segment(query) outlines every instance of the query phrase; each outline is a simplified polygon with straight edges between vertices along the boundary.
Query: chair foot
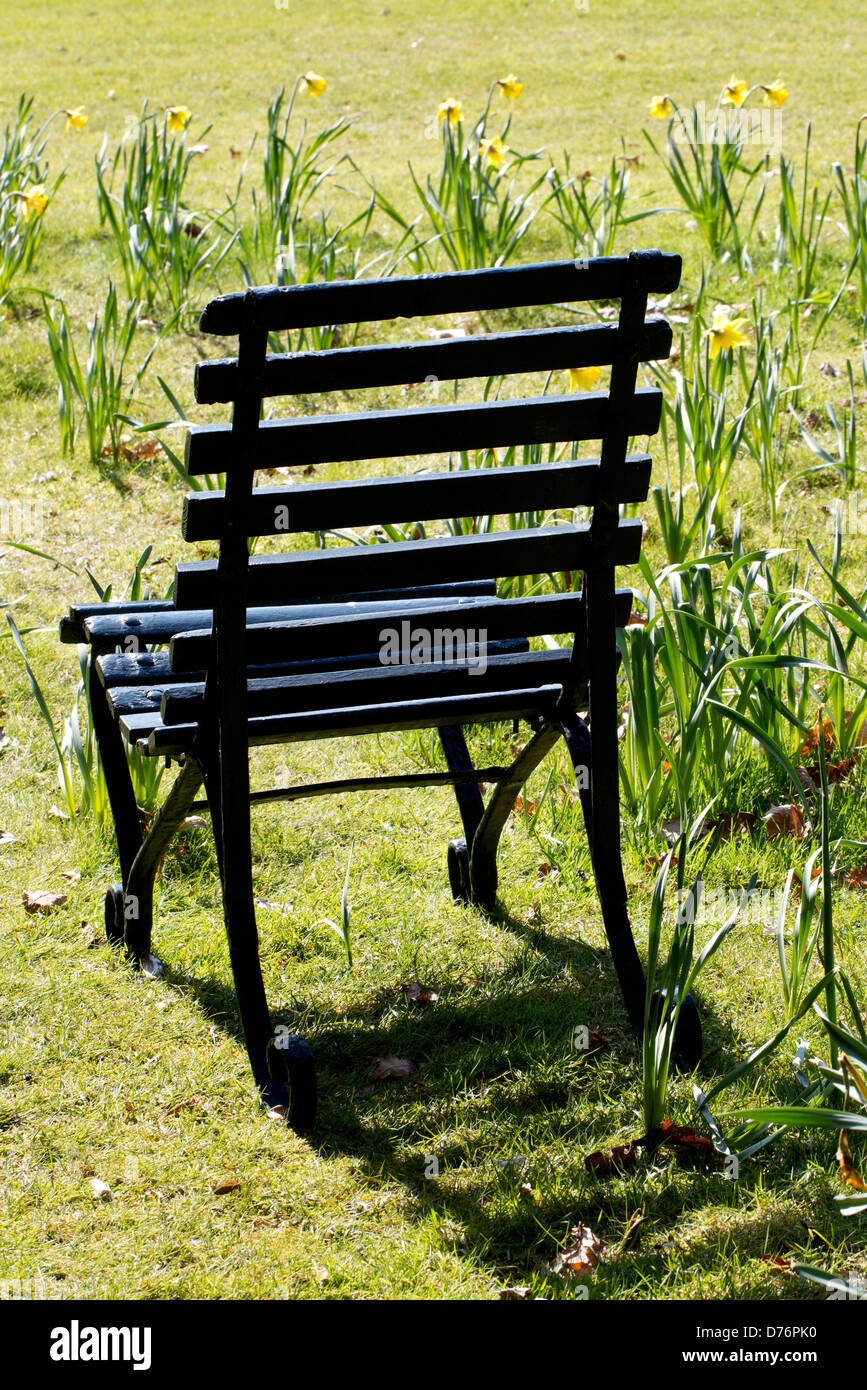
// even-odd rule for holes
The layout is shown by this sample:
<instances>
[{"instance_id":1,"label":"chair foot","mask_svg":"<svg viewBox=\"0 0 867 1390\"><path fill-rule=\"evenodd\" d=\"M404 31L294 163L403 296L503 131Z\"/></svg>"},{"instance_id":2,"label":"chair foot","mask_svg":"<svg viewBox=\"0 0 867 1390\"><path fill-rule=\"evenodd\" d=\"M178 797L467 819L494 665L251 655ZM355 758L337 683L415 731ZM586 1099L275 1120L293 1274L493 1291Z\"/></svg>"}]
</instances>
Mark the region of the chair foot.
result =
<instances>
[{"instance_id":1,"label":"chair foot","mask_svg":"<svg viewBox=\"0 0 867 1390\"><path fill-rule=\"evenodd\" d=\"M122 884L114 884L106 892L104 913L105 919L105 932L107 941L111 944L123 943L124 938L125 924L124 901L124 890Z\"/></svg>"},{"instance_id":2,"label":"chair foot","mask_svg":"<svg viewBox=\"0 0 867 1390\"><path fill-rule=\"evenodd\" d=\"M267 1052L268 1072L274 1085L272 1096L266 1091L265 1100L274 1108L283 1107L288 1125L298 1133L308 1132L314 1128L317 1102L317 1090L315 1064L310 1048L304 1039L296 1034L269 1041Z\"/></svg>"},{"instance_id":3,"label":"chair foot","mask_svg":"<svg viewBox=\"0 0 867 1390\"><path fill-rule=\"evenodd\" d=\"M469 904L471 900L470 873L470 860L469 853L465 839L458 839L450 842L448 846L447 857L449 881L454 900L459 903Z\"/></svg>"},{"instance_id":4,"label":"chair foot","mask_svg":"<svg viewBox=\"0 0 867 1390\"><path fill-rule=\"evenodd\" d=\"M680 1008L672 1052L672 1060L677 1070L683 1072L691 1072L701 1060L703 1044L701 1021L697 1007L691 994L686 994ZM654 991L651 1017L658 1016L666 990Z\"/></svg>"}]
</instances>

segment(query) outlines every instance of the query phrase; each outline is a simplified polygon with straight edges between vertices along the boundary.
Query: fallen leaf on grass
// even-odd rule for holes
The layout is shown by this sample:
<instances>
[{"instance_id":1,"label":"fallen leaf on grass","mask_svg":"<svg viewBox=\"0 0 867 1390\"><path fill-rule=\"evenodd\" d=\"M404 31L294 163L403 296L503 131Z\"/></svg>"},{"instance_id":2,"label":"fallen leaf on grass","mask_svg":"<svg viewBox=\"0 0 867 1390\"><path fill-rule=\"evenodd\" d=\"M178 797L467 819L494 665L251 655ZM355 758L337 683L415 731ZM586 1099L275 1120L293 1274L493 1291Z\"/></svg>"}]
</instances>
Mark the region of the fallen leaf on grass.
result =
<instances>
[{"instance_id":1,"label":"fallen leaf on grass","mask_svg":"<svg viewBox=\"0 0 867 1390\"><path fill-rule=\"evenodd\" d=\"M111 1190L108 1184L98 1178L95 1177L90 1180L89 1186L92 1197L96 1200L103 1201L107 1201L111 1199Z\"/></svg>"},{"instance_id":2,"label":"fallen leaf on grass","mask_svg":"<svg viewBox=\"0 0 867 1390\"><path fill-rule=\"evenodd\" d=\"M515 810L520 813L524 813L529 816L534 815L538 809L539 802L524 799L521 795L517 795L515 802Z\"/></svg>"},{"instance_id":3,"label":"fallen leaf on grass","mask_svg":"<svg viewBox=\"0 0 867 1390\"><path fill-rule=\"evenodd\" d=\"M15 842L17 837L10 832L3 829L0 833L0 845Z\"/></svg>"},{"instance_id":4,"label":"fallen leaf on grass","mask_svg":"<svg viewBox=\"0 0 867 1390\"><path fill-rule=\"evenodd\" d=\"M795 804L785 804L772 807L762 818L765 827L768 840L791 835L798 839L803 838L806 832L804 817L801 808Z\"/></svg>"},{"instance_id":5,"label":"fallen leaf on grass","mask_svg":"<svg viewBox=\"0 0 867 1390\"><path fill-rule=\"evenodd\" d=\"M765 1253L760 1256L761 1260L770 1265L779 1273L792 1274L792 1266L791 1257L778 1254Z\"/></svg>"},{"instance_id":6,"label":"fallen leaf on grass","mask_svg":"<svg viewBox=\"0 0 867 1390\"><path fill-rule=\"evenodd\" d=\"M53 804L49 809L48 814L48 819L57 819L66 821L70 820L70 815Z\"/></svg>"},{"instance_id":7,"label":"fallen leaf on grass","mask_svg":"<svg viewBox=\"0 0 867 1390\"><path fill-rule=\"evenodd\" d=\"M867 1191L867 1186L854 1163L849 1145L847 1131L841 1129L836 1157L840 1168L840 1176L843 1181L853 1188L859 1191Z\"/></svg>"},{"instance_id":8,"label":"fallen leaf on grass","mask_svg":"<svg viewBox=\"0 0 867 1390\"><path fill-rule=\"evenodd\" d=\"M438 999L438 994L430 989L417 982L413 982L407 986L405 993L407 1003L423 1004L434 1002Z\"/></svg>"},{"instance_id":9,"label":"fallen leaf on grass","mask_svg":"<svg viewBox=\"0 0 867 1390\"><path fill-rule=\"evenodd\" d=\"M408 1076L415 1071L415 1065L411 1060L392 1056L387 1057L380 1057L375 1060L372 1072L372 1080L377 1081L393 1078L400 1078Z\"/></svg>"},{"instance_id":10,"label":"fallen leaf on grass","mask_svg":"<svg viewBox=\"0 0 867 1390\"><path fill-rule=\"evenodd\" d=\"M217 1195L224 1195L241 1189L243 1185L240 1180L232 1179L222 1179L212 1185L212 1191Z\"/></svg>"},{"instance_id":11,"label":"fallen leaf on grass","mask_svg":"<svg viewBox=\"0 0 867 1390\"><path fill-rule=\"evenodd\" d=\"M613 1172L620 1172L625 1168L633 1166L637 1158L637 1146L635 1141L630 1141L625 1144L618 1145L607 1151L596 1151L584 1157L585 1166L588 1171L600 1176L605 1176Z\"/></svg>"},{"instance_id":12,"label":"fallen leaf on grass","mask_svg":"<svg viewBox=\"0 0 867 1390\"><path fill-rule=\"evenodd\" d=\"M31 892L30 890L24 890L22 897L23 904L26 912L31 915L38 913L47 915L57 907L61 906L67 902L67 896L46 891Z\"/></svg>"},{"instance_id":13,"label":"fallen leaf on grass","mask_svg":"<svg viewBox=\"0 0 867 1390\"><path fill-rule=\"evenodd\" d=\"M677 1124L666 1118L657 1129L651 1130L634 1142L638 1146L647 1147L652 1151L662 1146L684 1150L718 1162L720 1158L708 1137L696 1135L690 1127Z\"/></svg>"},{"instance_id":14,"label":"fallen leaf on grass","mask_svg":"<svg viewBox=\"0 0 867 1390\"><path fill-rule=\"evenodd\" d=\"M849 872L843 877L842 881L845 886L855 889L863 889L867 888L867 860L861 866Z\"/></svg>"},{"instance_id":15,"label":"fallen leaf on grass","mask_svg":"<svg viewBox=\"0 0 867 1390\"><path fill-rule=\"evenodd\" d=\"M62 871L61 876L66 879L72 884L77 883L81 877L81 872L78 870L70 870L68 871Z\"/></svg>"},{"instance_id":16,"label":"fallen leaf on grass","mask_svg":"<svg viewBox=\"0 0 867 1390\"><path fill-rule=\"evenodd\" d=\"M727 840L739 830L751 831L754 827L757 817L755 812L740 811L728 814L724 814L705 823L706 828L713 831L720 830L719 840Z\"/></svg>"},{"instance_id":17,"label":"fallen leaf on grass","mask_svg":"<svg viewBox=\"0 0 867 1390\"><path fill-rule=\"evenodd\" d=\"M553 1273L566 1277L579 1278L589 1272L598 1262L605 1249L603 1242L588 1227L580 1223L570 1231L572 1244L559 1253L551 1263L550 1267Z\"/></svg>"},{"instance_id":18,"label":"fallen leaf on grass","mask_svg":"<svg viewBox=\"0 0 867 1390\"><path fill-rule=\"evenodd\" d=\"M199 1108L200 1104L199 1100L195 1097L188 1097L174 1104L166 1109L165 1113L171 1115L176 1116L185 1110L195 1110Z\"/></svg>"}]
</instances>

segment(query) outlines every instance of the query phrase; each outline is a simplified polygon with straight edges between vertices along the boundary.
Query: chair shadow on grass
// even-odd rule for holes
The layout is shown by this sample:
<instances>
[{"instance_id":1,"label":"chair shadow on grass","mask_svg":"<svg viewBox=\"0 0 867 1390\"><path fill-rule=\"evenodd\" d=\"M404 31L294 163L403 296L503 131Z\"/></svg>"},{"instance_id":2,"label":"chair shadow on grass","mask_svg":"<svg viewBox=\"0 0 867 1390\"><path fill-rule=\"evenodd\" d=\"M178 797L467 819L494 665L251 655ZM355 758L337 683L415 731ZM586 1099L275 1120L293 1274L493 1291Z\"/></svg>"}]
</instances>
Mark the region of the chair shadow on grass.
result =
<instances>
[{"instance_id":1,"label":"chair shadow on grass","mask_svg":"<svg viewBox=\"0 0 867 1390\"><path fill-rule=\"evenodd\" d=\"M602 1090L612 1115L612 1133L632 1117L635 1138L640 1131L641 1061L626 1016L608 951L574 938L551 935L542 922L528 924L499 907L485 918L520 939L528 950L504 972L462 986L454 999L439 981L440 999L421 1008L406 1004L402 987L381 991L343 1013L309 1009L303 1025L316 1057L320 1102L317 1126L308 1142L321 1157L351 1156L362 1161L359 1178L379 1187L384 1178L400 1183L413 1197L406 1212L425 1221L433 1211L463 1231L454 1252L488 1267L503 1280L525 1279L543 1232L563 1234L580 1219L598 1227L623 1222L624 1182L589 1176L583 1158L594 1143L581 1133L582 1102ZM696 996L705 1035L705 1055L697 1076L704 1089L745 1055L745 1044L716 1013L710 997ZM244 1047L234 993L230 984L186 974L182 983L210 1020ZM510 1202L507 1189L538 1177L549 1147L561 1148L572 1144L575 1158L559 1160L551 1194L537 1204ZM442 1135L479 1129L472 1115L456 1120L456 1111L480 1101L478 1116L504 1133L502 1153L489 1138L482 1144L460 1135L443 1143ZM611 1050L606 1054L577 1059L572 1040L576 1023L599 1026ZM412 1057L418 1069L407 1079L371 1082L372 1065L376 1057ZM629 1209L642 1209L648 1170L642 1160L626 1177ZM685 1203L671 1192L654 1217L675 1223ZM705 1172L694 1185L696 1208L712 1201ZM299 1017L275 1009L274 1022L298 1029ZM648 1274L665 1259L652 1249L645 1256ZM473 1003L471 990L493 987L494 995ZM440 1180L429 1180L432 1157L437 1160ZM372 1024L397 1005L400 1015ZM544 1239L547 1258L556 1253L551 1239ZM472 1149L490 1149L480 1163ZM579 1184L585 1196L574 1200ZM527 1152L515 1155L516 1142Z\"/></svg>"}]
</instances>

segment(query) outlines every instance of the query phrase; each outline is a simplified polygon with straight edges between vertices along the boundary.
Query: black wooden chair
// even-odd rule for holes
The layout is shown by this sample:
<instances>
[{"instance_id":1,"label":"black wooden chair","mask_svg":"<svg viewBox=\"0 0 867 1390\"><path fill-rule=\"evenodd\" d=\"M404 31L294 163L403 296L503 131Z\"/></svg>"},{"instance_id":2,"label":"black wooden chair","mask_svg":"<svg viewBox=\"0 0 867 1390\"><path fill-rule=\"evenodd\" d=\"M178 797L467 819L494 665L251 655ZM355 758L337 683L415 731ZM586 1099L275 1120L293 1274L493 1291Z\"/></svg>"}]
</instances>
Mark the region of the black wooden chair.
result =
<instances>
[{"instance_id":1,"label":"black wooden chair","mask_svg":"<svg viewBox=\"0 0 867 1390\"><path fill-rule=\"evenodd\" d=\"M213 300L201 316L202 332L239 339L237 358L201 363L196 372L197 401L232 403L232 423L191 427L185 462L191 476L225 472L225 492L192 492L185 501L182 531L187 542L219 539L219 558L177 565L173 602L76 606L60 627L64 641L88 641L93 651L90 683L93 717L115 822L122 881L106 894L106 930L151 972L152 884L162 855L193 806L208 806L212 815L232 969L252 1072L268 1106L282 1106L296 1129L313 1125L316 1093L312 1056L301 1038L274 1040L259 962L251 862L251 805L369 788L453 784L464 833L447 848L454 897L489 909L496 898L498 840L523 782L562 735L576 769L605 928L631 1025L642 1032L645 984L629 921L620 847L616 628L629 620L631 594L616 587L616 568L639 559L642 522L620 519L619 506L646 498L652 459L628 451L630 439L657 432L661 393L636 385L638 363L668 357L672 331L662 318L646 318L648 296L677 288L681 258L651 250L627 256L442 275L255 289ZM438 729L448 770L251 791L248 747L430 726ZM590 301L619 301L619 315L609 322L270 356L268 334L317 326ZM264 399L320 393L610 364L607 391L261 420ZM255 470L564 441L601 440L597 456L576 461L432 472L277 487L254 487ZM401 522L568 509L591 506L591 522L359 546L342 545L249 557L248 538ZM149 756L177 759L181 772L144 836L122 739ZM474 768L462 726L518 719L529 725L528 741L511 766ZM581 590L498 599L495 580L509 576L582 574ZM410 620L422 636L413 660L383 665L383 633ZM467 649L444 661L434 639L443 632L485 634L485 663ZM571 646L530 651L530 637L573 633ZM687 1050L701 1051L695 1013L687 1021ZM486 805L479 784L493 787Z\"/></svg>"}]
</instances>

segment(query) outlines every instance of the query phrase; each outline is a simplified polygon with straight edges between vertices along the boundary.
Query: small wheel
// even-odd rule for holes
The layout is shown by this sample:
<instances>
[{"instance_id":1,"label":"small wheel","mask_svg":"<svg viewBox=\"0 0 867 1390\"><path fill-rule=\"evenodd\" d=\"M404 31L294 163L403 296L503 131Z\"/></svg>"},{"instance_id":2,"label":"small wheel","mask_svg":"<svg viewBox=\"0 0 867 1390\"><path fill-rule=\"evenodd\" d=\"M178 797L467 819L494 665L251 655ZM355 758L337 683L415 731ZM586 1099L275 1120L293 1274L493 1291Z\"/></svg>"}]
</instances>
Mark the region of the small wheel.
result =
<instances>
[{"instance_id":1,"label":"small wheel","mask_svg":"<svg viewBox=\"0 0 867 1390\"><path fill-rule=\"evenodd\" d=\"M466 904L471 901L470 886L470 869L469 854L465 839L452 840L448 845L447 860L450 887L455 901Z\"/></svg>"},{"instance_id":2,"label":"small wheel","mask_svg":"<svg viewBox=\"0 0 867 1390\"><path fill-rule=\"evenodd\" d=\"M701 1022L697 1007L691 994L687 994L684 998L679 1011L672 1052L672 1060L678 1071L691 1072L701 1060L703 1043ZM666 991L654 991L651 1019L658 1018Z\"/></svg>"},{"instance_id":3,"label":"small wheel","mask_svg":"<svg viewBox=\"0 0 867 1390\"><path fill-rule=\"evenodd\" d=\"M105 931L108 942L112 944L122 943L124 939L124 926L125 922L123 885L115 884L108 889L105 899Z\"/></svg>"},{"instance_id":4,"label":"small wheel","mask_svg":"<svg viewBox=\"0 0 867 1390\"><path fill-rule=\"evenodd\" d=\"M285 1035L268 1043L267 1062L270 1078L288 1093L287 1122L292 1129L300 1134L314 1129L317 1101L317 1090L315 1064L310 1048L304 1039L298 1035Z\"/></svg>"}]
</instances>

